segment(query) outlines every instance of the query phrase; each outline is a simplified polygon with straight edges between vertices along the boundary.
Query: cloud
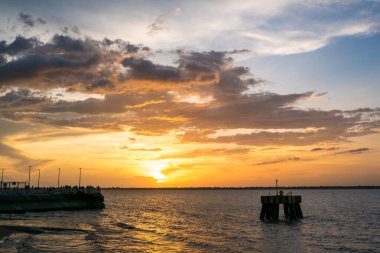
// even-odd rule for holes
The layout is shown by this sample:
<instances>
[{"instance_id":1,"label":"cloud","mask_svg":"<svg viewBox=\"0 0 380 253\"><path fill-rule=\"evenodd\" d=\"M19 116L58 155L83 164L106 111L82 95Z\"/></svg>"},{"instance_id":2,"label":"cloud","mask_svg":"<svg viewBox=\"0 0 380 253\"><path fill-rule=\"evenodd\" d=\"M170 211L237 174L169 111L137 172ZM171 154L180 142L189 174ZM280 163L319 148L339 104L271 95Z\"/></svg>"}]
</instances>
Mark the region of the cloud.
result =
<instances>
[{"instance_id":1,"label":"cloud","mask_svg":"<svg viewBox=\"0 0 380 253\"><path fill-rule=\"evenodd\" d=\"M336 155L352 154L354 155L357 154L362 154L362 153L370 151L370 149L368 148L359 148L357 149L353 149L339 152L333 153Z\"/></svg>"},{"instance_id":2,"label":"cloud","mask_svg":"<svg viewBox=\"0 0 380 253\"><path fill-rule=\"evenodd\" d=\"M29 163L32 159L24 155L23 155L22 151L14 148L10 146L3 143L0 143L0 152L1 156L10 158L17 162L17 166L25 166L29 164Z\"/></svg>"},{"instance_id":3,"label":"cloud","mask_svg":"<svg viewBox=\"0 0 380 253\"><path fill-rule=\"evenodd\" d=\"M297 108L297 104L315 96L314 92L279 94L267 92L257 92L256 87L262 83L246 66L235 66L231 52L226 51L218 52L214 51L202 52L178 50L172 51L172 63L154 63L151 50L143 45L137 45L121 40L95 40L88 37L84 39L65 35L56 34L49 41L41 42L34 38L17 37L12 43L0 42L0 55L5 56L6 62L0 63L0 87L4 92L0 96L0 117L16 121L33 122L62 127L77 127L93 129L105 129L115 131L127 130L139 135L157 136L172 133L182 142L213 143L231 143L254 146L297 145L314 145L345 142L351 137L376 133L380 125L380 110L367 108L348 111L304 109ZM46 95L57 87L73 93L103 95L73 101ZM222 131L234 132L229 135L217 134ZM214 149L210 154L218 152ZM239 129L246 129L242 133Z\"/></svg>"},{"instance_id":4,"label":"cloud","mask_svg":"<svg viewBox=\"0 0 380 253\"><path fill-rule=\"evenodd\" d=\"M62 30L63 33L68 35L68 34L72 33L76 35L81 35L80 29L76 26L69 26L71 27L65 26Z\"/></svg>"},{"instance_id":5,"label":"cloud","mask_svg":"<svg viewBox=\"0 0 380 253\"><path fill-rule=\"evenodd\" d=\"M147 60L144 59L145 55L149 54L149 48L141 45L137 46L121 40L113 40L105 39L102 41L93 40L87 37L86 39L76 38L66 35L55 34L50 41L44 43L39 41L35 37L27 38L19 36L9 45L4 41L0 42L0 55L2 58L0 66L0 87L11 86L25 87L43 89L50 89L56 87L65 87L74 91L89 92L100 92L105 89L111 89L115 86L111 83L120 83L130 78L130 74L120 62L124 59L133 57L137 57L138 64L133 66L138 75L140 67L144 69ZM15 56L7 61L4 61L6 55L10 55ZM156 70L155 65L151 64L153 71Z\"/></svg>"},{"instance_id":6,"label":"cloud","mask_svg":"<svg viewBox=\"0 0 380 253\"><path fill-rule=\"evenodd\" d=\"M101 80L96 80L92 83L86 86L85 89L88 91L93 91L101 89L109 89L111 90L115 88L115 86L113 82L111 80L107 79L99 79Z\"/></svg>"},{"instance_id":7,"label":"cloud","mask_svg":"<svg viewBox=\"0 0 380 253\"><path fill-rule=\"evenodd\" d=\"M169 175L177 172L186 171L196 170L200 170L205 166L198 164L169 164L168 166L161 170L161 173L165 175Z\"/></svg>"},{"instance_id":8,"label":"cloud","mask_svg":"<svg viewBox=\"0 0 380 253\"><path fill-rule=\"evenodd\" d=\"M150 80L164 81L169 80L175 80L179 79L179 71L177 68L173 67L154 64L149 60L141 59L137 59L133 58L127 58L122 61L123 66L131 69L130 74L131 78Z\"/></svg>"},{"instance_id":9,"label":"cloud","mask_svg":"<svg viewBox=\"0 0 380 253\"><path fill-rule=\"evenodd\" d=\"M280 159L264 162L253 164L257 166L264 165L269 165L274 164L287 162L292 161L299 161L302 159L298 157L289 157L291 158L286 158Z\"/></svg>"},{"instance_id":10,"label":"cloud","mask_svg":"<svg viewBox=\"0 0 380 253\"><path fill-rule=\"evenodd\" d=\"M40 18L35 18L33 17L29 14L21 12L19 15L18 20L23 23L25 27L33 27L37 24L46 24L46 21L44 19Z\"/></svg>"},{"instance_id":11,"label":"cloud","mask_svg":"<svg viewBox=\"0 0 380 253\"><path fill-rule=\"evenodd\" d=\"M205 156L216 156L235 155L246 154L250 152L250 148L237 148L231 149L223 148L219 148L217 149L200 149L182 152L178 152L161 155L158 159L179 158L193 158Z\"/></svg>"},{"instance_id":12,"label":"cloud","mask_svg":"<svg viewBox=\"0 0 380 253\"><path fill-rule=\"evenodd\" d=\"M160 148L130 148L126 146L123 146L119 148L124 149L130 151L139 151L154 152L162 151L162 149Z\"/></svg>"},{"instance_id":13,"label":"cloud","mask_svg":"<svg viewBox=\"0 0 380 253\"><path fill-rule=\"evenodd\" d=\"M8 111L19 110L22 108L30 109L33 106L46 102L47 100L43 95L37 92L32 92L30 89L20 88L19 89L10 91L3 96L0 97L0 107L2 112Z\"/></svg>"},{"instance_id":14,"label":"cloud","mask_svg":"<svg viewBox=\"0 0 380 253\"><path fill-rule=\"evenodd\" d=\"M21 36L17 36L13 42L8 45L7 45L6 41L1 41L0 44L0 54L16 55L17 54L21 52L35 47L40 44L40 42L37 38L33 37L29 38L25 38ZM1 61L0 64L1 66Z\"/></svg>"},{"instance_id":15,"label":"cloud","mask_svg":"<svg viewBox=\"0 0 380 253\"><path fill-rule=\"evenodd\" d=\"M310 150L311 152L326 151L330 151L340 149L337 147L333 147L327 148L318 147L314 148Z\"/></svg>"},{"instance_id":16,"label":"cloud","mask_svg":"<svg viewBox=\"0 0 380 253\"><path fill-rule=\"evenodd\" d=\"M158 34L166 29L164 25L165 22L171 17L173 17L179 15L181 11L181 8L177 7L166 13L159 15L154 22L147 26L147 34L153 36L157 35Z\"/></svg>"},{"instance_id":17,"label":"cloud","mask_svg":"<svg viewBox=\"0 0 380 253\"><path fill-rule=\"evenodd\" d=\"M28 165L39 165L47 163L52 160L42 160L34 159L26 155L22 150L15 148L11 145L7 143L6 137L15 134L29 132L31 131L31 125L22 123L17 123L5 120L0 119L0 157L5 157L10 158L14 163L15 161L15 166L17 170L22 170L26 169Z\"/></svg>"}]
</instances>

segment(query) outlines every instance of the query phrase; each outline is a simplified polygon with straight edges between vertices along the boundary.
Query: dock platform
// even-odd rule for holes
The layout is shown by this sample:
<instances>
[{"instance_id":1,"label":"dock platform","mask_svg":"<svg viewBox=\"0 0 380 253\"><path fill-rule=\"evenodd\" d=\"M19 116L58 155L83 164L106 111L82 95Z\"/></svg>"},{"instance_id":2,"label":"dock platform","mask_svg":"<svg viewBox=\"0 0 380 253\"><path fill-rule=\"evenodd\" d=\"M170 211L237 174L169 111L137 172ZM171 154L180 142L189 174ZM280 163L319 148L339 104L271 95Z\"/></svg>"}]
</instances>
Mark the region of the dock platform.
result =
<instances>
[{"instance_id":1,"label":"dock platform","mask_svg":"<svg viewBox=\"0 0 380 253\"><path fill-rule=\"evenodd\" d=\"M281 203L284 208L284 214L286 219L295 220L299 219L304 217L302 211L300 204L302 201L302 197L298 195L293 196L291 195L285 195L279 194L281 195L267 196L261 196L261 200L262 206L260 216L260 220L271 221L279 221L279 207Z\"/></svg>"}]
</instances>

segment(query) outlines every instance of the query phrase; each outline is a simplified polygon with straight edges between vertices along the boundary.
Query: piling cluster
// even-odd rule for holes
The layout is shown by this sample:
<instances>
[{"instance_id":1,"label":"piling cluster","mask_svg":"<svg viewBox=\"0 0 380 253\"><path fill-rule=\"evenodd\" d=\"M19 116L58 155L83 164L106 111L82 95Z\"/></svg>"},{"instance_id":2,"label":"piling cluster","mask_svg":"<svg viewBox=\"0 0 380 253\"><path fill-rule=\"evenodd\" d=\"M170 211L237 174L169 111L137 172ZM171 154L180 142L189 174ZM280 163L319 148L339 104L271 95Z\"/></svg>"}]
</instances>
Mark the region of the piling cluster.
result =
<instances>
[{"instance_id":1,"label":"piling cluster","mask_svg":"<svg viewBox=\"0 0 380 253\"><path fill-rule=\"evenodd\" d=\"M270 196L261 196L262 210L261 208L260 218L261 220L272 221L279 221L279 210L280 204L283 204L285 218L291 220L296 220L303 217L302 210L300 204L302 200L301 196L284 195L281 193L280 195Z\"/></svg>"}]
</instances>

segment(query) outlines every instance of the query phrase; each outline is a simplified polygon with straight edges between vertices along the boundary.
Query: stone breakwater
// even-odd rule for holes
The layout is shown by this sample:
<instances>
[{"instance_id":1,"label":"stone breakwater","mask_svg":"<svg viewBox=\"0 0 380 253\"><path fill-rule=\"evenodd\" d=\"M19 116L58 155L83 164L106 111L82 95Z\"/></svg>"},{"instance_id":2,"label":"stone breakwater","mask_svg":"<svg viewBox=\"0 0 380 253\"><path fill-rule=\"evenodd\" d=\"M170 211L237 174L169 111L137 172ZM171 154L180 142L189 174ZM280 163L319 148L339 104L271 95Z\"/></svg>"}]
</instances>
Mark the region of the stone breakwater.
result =
<instances>
[{"instance_id":1,"label":"stone breakwater","mask_svg":"<svg viewBox=\"0 0 380 253\"><path fill-rule=\"evenodd\" d=\"M99 209L104 208L104 198L101 192L100 188L90 187L64 187L60 188L43 188L9 189L0 189L0 213L16 213L31 211L42 211L65 210L94 209Z\"/></svg>"}]
</instances>

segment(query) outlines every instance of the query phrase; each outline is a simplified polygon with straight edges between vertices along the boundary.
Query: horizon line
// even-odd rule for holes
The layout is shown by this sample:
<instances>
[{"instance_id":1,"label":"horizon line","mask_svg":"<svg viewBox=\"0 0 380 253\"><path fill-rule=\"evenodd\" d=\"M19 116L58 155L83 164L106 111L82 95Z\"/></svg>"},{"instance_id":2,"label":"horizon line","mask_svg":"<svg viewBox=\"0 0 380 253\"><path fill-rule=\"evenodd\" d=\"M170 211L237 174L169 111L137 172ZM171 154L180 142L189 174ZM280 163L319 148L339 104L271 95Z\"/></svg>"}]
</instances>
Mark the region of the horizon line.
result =
<instances>
[{"instance_id":1,"label":"horizon line","mask_svg":"<svg viewBox=\"0 0 380 253\"><path fill-rule=\"evenodd\" d=\"M198 190L196 189L203 190L223 190L225 189L238 190L253 189L251 190L270 189L277 189L273 186L256 186L234 187L230 187L206 186L204 187L103 187L100 189L111 190L192 190L190 189ZM278 187L278 189L380 189L380 185L353 185L349 186L286 186Z\"/></svg>"}]
</instances>

